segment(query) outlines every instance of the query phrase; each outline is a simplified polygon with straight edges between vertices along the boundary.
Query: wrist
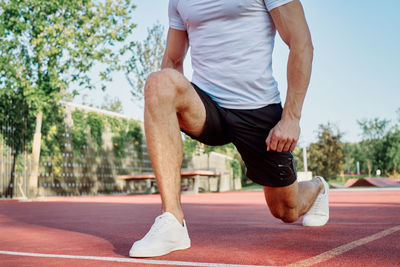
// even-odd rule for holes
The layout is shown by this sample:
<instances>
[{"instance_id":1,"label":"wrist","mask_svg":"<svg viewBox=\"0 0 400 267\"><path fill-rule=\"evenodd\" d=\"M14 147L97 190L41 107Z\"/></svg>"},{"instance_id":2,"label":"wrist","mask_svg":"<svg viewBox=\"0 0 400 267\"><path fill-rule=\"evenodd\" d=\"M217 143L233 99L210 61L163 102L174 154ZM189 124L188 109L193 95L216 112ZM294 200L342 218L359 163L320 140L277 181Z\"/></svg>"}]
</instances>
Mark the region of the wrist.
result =
<instances>
[{"instance_id":1,"label":"wrist","mask_svg":"<svg viewBox=\"0 0 400 267\"><path fill-rule=\"evenodd\" d=\"M292 112L286 111L288 112L283 111L281 120L288 120L295 121L299 122L301 117L301 114L299 113Z\"/></svg>"}]
</instances>

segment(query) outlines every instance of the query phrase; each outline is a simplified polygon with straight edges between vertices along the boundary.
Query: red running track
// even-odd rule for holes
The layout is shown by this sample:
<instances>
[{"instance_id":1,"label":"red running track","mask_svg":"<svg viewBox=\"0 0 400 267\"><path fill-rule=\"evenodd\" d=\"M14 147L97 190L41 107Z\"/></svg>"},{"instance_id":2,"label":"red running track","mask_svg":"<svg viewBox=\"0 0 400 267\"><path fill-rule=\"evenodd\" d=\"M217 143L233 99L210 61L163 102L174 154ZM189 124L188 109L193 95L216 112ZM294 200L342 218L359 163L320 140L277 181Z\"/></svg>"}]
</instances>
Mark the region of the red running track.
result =
<instances>
[{"instance_id":1,"label":"red running track","mask_svg":"<svg viewBox=\"0 0 400 267\"><path fill-rule=\"evenodd\" d=\"M285 266L400 266L400 190L331 190L331 219L325 227L311 228L301 226L301 220L292 224L285 224L274 218L267 209L262 192L238 192L216 193L182 196L183 206L193 246L188 250L172 253L163 257L135 260L127 257L129 249L133 241L141 238L147 231L160 211L159 195L114 196L94 197L54 198L32 202L0 201L0 266L159 266L163 264L169 265L214 266L218 263L244 265Z\"/></svg>"}]
</instances>

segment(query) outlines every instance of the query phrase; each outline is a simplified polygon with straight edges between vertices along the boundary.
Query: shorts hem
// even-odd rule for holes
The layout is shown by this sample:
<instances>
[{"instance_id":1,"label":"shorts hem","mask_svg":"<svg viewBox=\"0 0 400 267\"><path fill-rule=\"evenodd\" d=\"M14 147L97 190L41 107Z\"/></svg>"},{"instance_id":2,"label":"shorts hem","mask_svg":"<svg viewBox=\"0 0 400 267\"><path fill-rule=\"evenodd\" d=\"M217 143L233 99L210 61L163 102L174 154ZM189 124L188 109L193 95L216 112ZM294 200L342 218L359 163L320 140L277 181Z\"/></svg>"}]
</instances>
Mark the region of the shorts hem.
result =
<instances>
[{"instance_id":1,"label":"shorts hem","mask_svg":"<svg viewBox=\"0 0 400 267\"><path fill-rule=\"evenodd\" d=\"M254 178L254 175L252 179L251 175L247 174L246 176L255 183L256 183L262 186L270 187L274 187L276 188L281 187L285 187L291 185L297 181L297 177L295 177L288 179L282 180L278 178L279 179L272 179L266 180L265 177L264 177L260 179Z\"/></svg>"}]
</instances>

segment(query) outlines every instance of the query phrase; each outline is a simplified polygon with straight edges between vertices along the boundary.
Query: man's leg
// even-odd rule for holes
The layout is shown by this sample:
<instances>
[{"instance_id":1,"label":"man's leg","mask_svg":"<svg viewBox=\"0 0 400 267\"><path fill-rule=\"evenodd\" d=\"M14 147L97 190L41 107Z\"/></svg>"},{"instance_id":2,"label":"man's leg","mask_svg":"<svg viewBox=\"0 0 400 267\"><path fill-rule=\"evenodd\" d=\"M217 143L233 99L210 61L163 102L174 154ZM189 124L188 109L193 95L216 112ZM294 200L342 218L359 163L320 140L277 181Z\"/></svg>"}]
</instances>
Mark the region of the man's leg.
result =
<instances>
[{"instance_id":1,"label":"man's leg","mask_svg":"<svg viewBox=\"0 0 400 267\"><path fill-rule=\"evenodd\" d=\"M178 220L181 224L183 221L183 213L180 202L180 197L181 181L180 172L182 161L182 143L180 130L180 126L195 137L200 134L204 126L206 118L206 113L204 105L189 81L179 72L172 69L164 69L164 70L151 74L147 80L145 88L145 108L144 117L145 131L148 149L162 201L162 211L172 213Z\"/></svg>"},{"instance_id":2,"label":"man's leg","mask_svg":"<svg viewBox=\"0 0 400 267\"><path fill-rule=\"evenodd\" d=\"M319 179L312 179L314 180L297 183L297 181L288 186L282 187L264 187L265 198L272 214L283 221L289 223L294 222L308 211L313 204L319 193L324 193L324 187L322 181Z\"/></svg>"},{"instance_id":3,"label":"man's leg","mask_svg":"<svg viewBox=\"0 0 400 267\"><path fill-rule=\"evenodd\" d=\"M184 219L180 201L181 178L180 173L182 161L182 145L180 127L194 136L200 135L206 120L206 111L202 101L188 80L180 72L170 69L164 69L149 76L146 83L145 90L145 131L148 149L161 197L162 203L162 214L158 216L150 230L142 239L135 242L132 246L129 253L130 257L149 257L165 255L173 251L190 248L190 240Z\"/></svg>"}]
</instances>

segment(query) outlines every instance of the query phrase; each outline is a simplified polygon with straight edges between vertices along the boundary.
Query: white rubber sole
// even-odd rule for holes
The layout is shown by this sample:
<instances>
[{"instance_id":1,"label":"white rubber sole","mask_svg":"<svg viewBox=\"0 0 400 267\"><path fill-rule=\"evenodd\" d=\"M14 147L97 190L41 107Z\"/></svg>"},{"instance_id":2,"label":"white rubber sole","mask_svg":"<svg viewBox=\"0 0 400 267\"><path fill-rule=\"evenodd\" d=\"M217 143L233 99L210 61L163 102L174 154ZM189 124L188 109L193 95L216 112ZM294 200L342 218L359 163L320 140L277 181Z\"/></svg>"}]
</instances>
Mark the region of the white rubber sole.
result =
<instances>
[{"instance_id":1,"label":"white rubber sole","mask_svg":"<svg viewBox=\"0 0 400 267\"><path fill-rule=\"evenodd\" d=\"M178 251L187 249L191 247L190 242L189 245L184 245L173 249L163 250L165 251L151 252L131 253L133 254L129 253L129 256L133 258L139 258L156 257L163 256L175 251Z\"/></svg>"}]
</instances>

